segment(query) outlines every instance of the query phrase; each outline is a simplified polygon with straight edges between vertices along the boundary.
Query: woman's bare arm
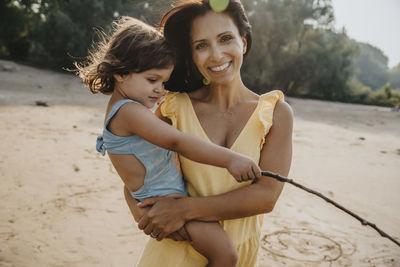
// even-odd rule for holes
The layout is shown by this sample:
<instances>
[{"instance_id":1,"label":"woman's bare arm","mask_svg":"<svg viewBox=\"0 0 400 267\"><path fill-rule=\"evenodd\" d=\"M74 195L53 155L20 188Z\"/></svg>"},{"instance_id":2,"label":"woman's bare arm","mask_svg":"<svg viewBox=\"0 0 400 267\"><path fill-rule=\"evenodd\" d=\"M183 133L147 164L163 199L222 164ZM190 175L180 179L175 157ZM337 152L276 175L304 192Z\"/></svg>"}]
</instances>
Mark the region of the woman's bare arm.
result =
<instances>
[{"instance_id":1,"label":"woman's bare arm","mask_svg":"<svg viewBox=\"0 0 400 267\"><path fill-rule=\"evenodd\" d=\"M192 220L201 220L208 221L232 219L245 217L272 211L283 187L283 183L267 177L262 177L252 184L220 195L204 197L177 199L163 199L159 201L148 200L143 202L144 206L148 203L154 204L149 213L141 218L138 226L147 234L154 230L160 233L159 238L160 239L182 227L185 221ZM273 124L268 134L263 148L261 152L260 163L261 169L271 171L282 175L287 176L290 168L292 153L292 137L293 117L291 108L286 102L278 102L275 108L274 113Z\"/></svg>"}]
</instances>

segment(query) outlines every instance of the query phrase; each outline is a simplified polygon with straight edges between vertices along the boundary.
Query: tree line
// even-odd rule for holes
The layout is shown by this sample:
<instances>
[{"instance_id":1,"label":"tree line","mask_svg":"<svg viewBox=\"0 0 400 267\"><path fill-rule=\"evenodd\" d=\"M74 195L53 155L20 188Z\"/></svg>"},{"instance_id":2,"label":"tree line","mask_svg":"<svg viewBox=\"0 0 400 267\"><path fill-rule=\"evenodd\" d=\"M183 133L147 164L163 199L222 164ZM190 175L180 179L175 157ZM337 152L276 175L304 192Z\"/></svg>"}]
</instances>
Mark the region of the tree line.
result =
<instances>
[{"instance_id":1,"label":"tree line","mask_svg":"<svg viewBox=\"0 0 400 267\"><path fill-rule=\"evenodd\" d=\"M378 48L366 43L360 43L349 38L344 29L338 30L334 29L334 12L330 0L254 0L243 1L253 28L253 47L243 66L243 78L246 85L257 93L261 93L274 89L280 89L290 96L304 97L340 101L391 106L400 105L400 64L389 70L387 56ZM113 20L123 15L127 15L143 20L152 25L156 25L162 13L170 7L172 1L165 0L5 0L0 0L0 57L50 69L60 70L72 67L72 62L79 61L85 57L92 42L98 39L97 31L109 32Z\"/></svg>"}]
</instances>

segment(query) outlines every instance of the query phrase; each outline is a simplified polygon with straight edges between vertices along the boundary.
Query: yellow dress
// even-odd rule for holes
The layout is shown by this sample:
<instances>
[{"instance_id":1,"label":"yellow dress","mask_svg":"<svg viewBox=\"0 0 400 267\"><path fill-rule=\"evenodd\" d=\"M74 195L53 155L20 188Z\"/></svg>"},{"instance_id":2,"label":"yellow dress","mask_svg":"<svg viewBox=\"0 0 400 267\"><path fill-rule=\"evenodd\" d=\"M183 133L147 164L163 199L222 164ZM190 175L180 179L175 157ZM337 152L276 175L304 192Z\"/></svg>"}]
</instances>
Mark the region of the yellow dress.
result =
<instances>
[{"instance_id":1,"label":"yellow dress","mask_svg":"<svg viewBox=\"0 0 400 267\"><path fill-rule=\"evenodd\" d=\"M231 150L247 155L259 163L260 151L263 146L266 136L272 124L273 113L276 102L284 98L281 91L271 91L259 97L258 105L232 146ZM249 184L249 182L238 184L226 169L198 163L180 156L180 162L190 196L205 196L221 194ZM159 242L153 239L149 239L137 266L142 267L191 267L207 265L207 259L192 248L188 242L178 242L168 239ZM239 256L238 267L248 267L257 266L257 255L259 246L263 214L239 219L227 220L220 222L226 232L236 246ZM198 120L189 97L186 93L174 93L167 96L161 108L162 115L171 119L173 126L183 132L189 133L210 141L200 124Z\"/></svg>"}]
</instances>

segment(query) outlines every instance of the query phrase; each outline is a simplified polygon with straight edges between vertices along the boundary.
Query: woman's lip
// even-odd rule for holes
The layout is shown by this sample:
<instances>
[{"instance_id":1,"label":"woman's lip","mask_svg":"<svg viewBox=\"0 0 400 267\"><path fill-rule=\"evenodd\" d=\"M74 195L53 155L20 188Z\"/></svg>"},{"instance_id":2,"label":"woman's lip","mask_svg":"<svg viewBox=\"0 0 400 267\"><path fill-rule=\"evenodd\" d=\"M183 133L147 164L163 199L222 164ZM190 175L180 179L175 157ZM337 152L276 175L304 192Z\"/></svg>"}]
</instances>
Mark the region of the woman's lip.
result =
<instances>
[{"instance_id":1,"label":"woman's lip","mask_svg":"<svg viewBox=\"0 0 400 267\"><path fill-rule=\"evenodd\" d=\"M215 73L222 72L226 70L231 66L232 62L233 61L228 61L230 62L227 62L223 64L219 65L215 67L209 67L208 69L213 72Z\"/></svg>"}]
</instances>

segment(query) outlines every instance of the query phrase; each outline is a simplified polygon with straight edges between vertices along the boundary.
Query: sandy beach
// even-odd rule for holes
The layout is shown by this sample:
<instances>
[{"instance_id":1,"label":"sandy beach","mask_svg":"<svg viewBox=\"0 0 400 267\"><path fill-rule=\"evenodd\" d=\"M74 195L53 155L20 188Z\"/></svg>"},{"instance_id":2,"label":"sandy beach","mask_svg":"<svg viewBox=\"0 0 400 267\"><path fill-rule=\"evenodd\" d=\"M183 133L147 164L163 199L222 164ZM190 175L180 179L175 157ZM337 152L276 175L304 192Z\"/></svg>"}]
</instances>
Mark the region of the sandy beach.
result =
<instances>
[{"instance_id":1,"label":"sandy beach","mask_svg":"<svg viewBox=\"0 0 400 267\"><path fill-rule=\"evenodd\" d=\"M0 60L0 179L0 266L8 267L83 266L134 266L148 238L136 226L123 197L123 185L107 157L101 156L95 149L96 136L101 133L107 97L102 95L93 95L84 87L79 79L70 74L47 71ZM289 102L295 114L293 159L290 178L329 197L374 224L400 241L400 113L393 112L388 108L289 98ZM368 226L363 226L357 220L319 198L287 184L273 212L264 216L262 246L259 251L259 266L400 266L400 248Z\"/></svg>"}]
</instances>

